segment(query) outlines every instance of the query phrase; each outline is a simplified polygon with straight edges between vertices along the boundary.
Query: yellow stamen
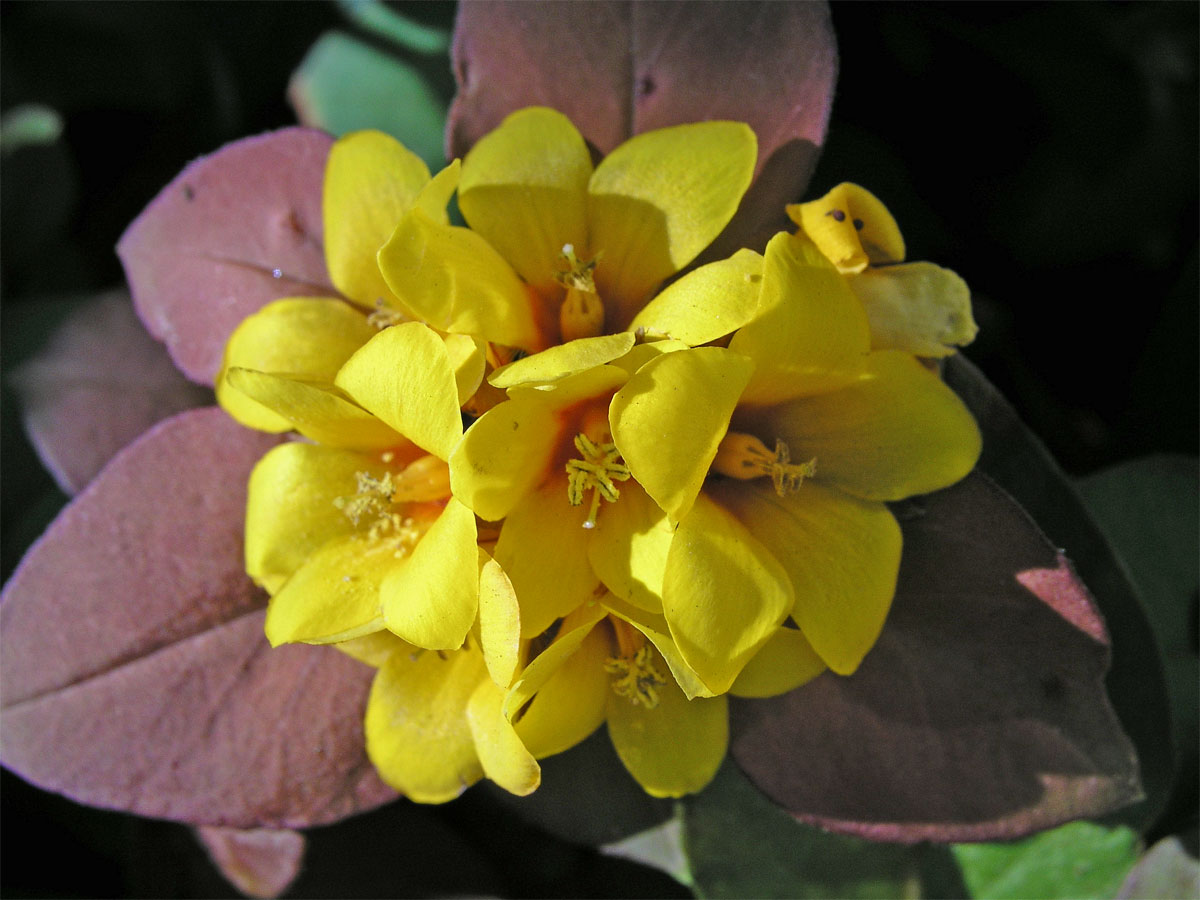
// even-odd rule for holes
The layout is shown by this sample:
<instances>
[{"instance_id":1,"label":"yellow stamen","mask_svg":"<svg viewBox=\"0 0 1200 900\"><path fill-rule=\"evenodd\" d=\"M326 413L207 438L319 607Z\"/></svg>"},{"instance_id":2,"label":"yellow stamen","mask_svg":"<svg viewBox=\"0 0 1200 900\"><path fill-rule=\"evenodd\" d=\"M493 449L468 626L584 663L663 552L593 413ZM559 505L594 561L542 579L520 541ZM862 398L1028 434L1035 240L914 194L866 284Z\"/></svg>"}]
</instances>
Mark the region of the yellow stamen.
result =
<instances>
[{"instance_id":1,"label":"yellow stamen","mask_svg":"<svg viewBox=\"0 0 1200 900\"><path fill-rule=\"evenodd\" d=\"M777 494L781 497L799 490L804 480L815 475L816 461L815 457L807 462L798 464L791 463L789 448L782 440L776 440L774 454L755 436L743 433L730 431L721 442L712 466L714 471L730 477L745 480L766 476L772 479Z\"/></svg>"},{"instance_id":2,"label":"yellow stamen","mask_svg":"<svg viewBox=\"0 0 1200 900\"><path fill-rule=\"evenodd\" d=\"M586 491L593 490L591 505L588 517L583 524L584 528L595 528L601 496L610 502L615 502L619 497L619 490L614 482L628 480L631 475L614 443L593 441L587 434L581 433L574 438L574 445L583 458L569 460L566 464L568 479L568 501L573 506L581 505Z\"/></svg>"},{"instance_id":3,"label":"yellow stamen","mask_svg":"<svg viewBox=\"0 0 1200 900\"><path fill-rule=\"evenodd\" d=\"M438 501L450 496L449 475L447 464L433 455L427 455L417 459L399 473L387 472L380 478L362 470L356 473L356 494L334 498L333 504L357 526L368 525L367 533L370 540L389 540L395 544L395 555L401 558L410 552L430 524L404 514L404 504Z\"/></svg>"},{"instance_id":4,"label":"yellow stamen","mask_svg":"<svg viewBox=\"0 0 1200 900\"><path fill-rule=\"evenodd\" d=\"M596 291L593 275L596 260L582 261L576 256L573 245L565 244L559 261L566 266L565 270L557 273L556 278L567 290L559 314L561 336L564 342L581 338L602 335L604 328L604 306Z\"/></svg>"},{"instance_id":5,"label":"yellow stamen","mask_svg":"<svg viewBox=\"0 0 1200 900\"><path fill-rule=\"evenodd\" d=\"M648 709L654 709L659 701L657 688L667 683L667 678L657 669L651 647L645 640L643 635L623 622L613 620L621 655L607 659L604 668L607 673L617 676L612 683L613 692L628 699L634 705L641 705Z\"/></svg>"},{"instance_id":6,"label":"yellow stamen","mask_svg":"<svg viewBox=\"0 0 1200 900\"><path fill-rule=\"evenodd\" d=\"M407 320L406 316L398 310L385 306L382 299L376 299L375 308L367 317L367 323L380 330L399 324Z\"/></svg>"}]
</instances>

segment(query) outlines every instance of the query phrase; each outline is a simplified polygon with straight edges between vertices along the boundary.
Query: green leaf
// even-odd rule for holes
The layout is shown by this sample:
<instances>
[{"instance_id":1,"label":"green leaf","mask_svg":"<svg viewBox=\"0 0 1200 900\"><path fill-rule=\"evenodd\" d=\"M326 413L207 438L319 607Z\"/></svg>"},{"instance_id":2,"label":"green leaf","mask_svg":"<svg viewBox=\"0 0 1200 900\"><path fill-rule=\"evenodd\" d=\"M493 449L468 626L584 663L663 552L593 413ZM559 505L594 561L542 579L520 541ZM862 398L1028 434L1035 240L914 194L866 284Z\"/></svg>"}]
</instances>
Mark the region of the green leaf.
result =
<instances>
[{"instance_id":1,"label":"green leaf","mask_svg":"<svg viewBox=\"0 0 1200 900\"><path fill-rule=\"evenodd\" d=\"M0 120L0 151L7 154L21 146L36 144L51 144L59 138L63 129L63 118L53 109L47 106L35 103L19 105L4 113Z\"/></svg>"},{"instance_id":2,"label":"green leaf","mask_svg":"<svg viewBox=\"0 0 1200 900\"><path fill-rule=\"evenodd\" d=\"M927 874L931 847L873 843L865 840L833 834L799 823L757 792L732 763L728 760L708 789L683 801L684 845L698 897L892 898L922 896L922 880Z\"/></svg>"},{"instance_id":3,"label":"green leaf","mask_svg":"<svg viewBox=\"0 0 1200 900\"><path fill-rule=\"evenodd\" d=\"M1137 859L1137 834L1125 826L1109 829L1089 822L1074 822L1011 844L956 845L952 848L972 897L976 900L1047 900L1062 898L1103 900L1114 896Z\"/></svg>"},{"instance_id":4,"label":"green leaf","mask_svg":"<svg viewBox=\"0 0 1200 900\"><path fill-rule=\"evenodd\" d=\"M1163 657L1174 727L1174 742L1180 763L1176 779L1188 769L1196 770L1198 717L1200 702L1200 662L1188 616L1193 616L1200 579L1200 561L1195 550L1200 543L1200 512L1195 501L1200 491L1200 468L1194 458L1175 456L1153 456L1123 463L1080 480L1079 489L1094 517L1126 563L1143 600ZM1176 812L1195 815L1195 796L1175 797Z\"/></svg>"},{"instance_id":5,"label":"green leaf","mask_svg":"<svg viewBox=\"0 0 1200 900\"><path fill-rule=\"evenodd\" d=\"M682 843L682 817L678 815L656 826L613 843L603 845L598 849L605 855L631 860L661 870L686 886L692 886L694 882Z\"/></svg>"},{"instance_id":6,"label":"green leaf","mask_svg":"<svg viewBox=\"0 0 1200 900\"><path fill-rule=\"evenodd\" d=\"M431 55L447 53L450 45L450 34L442 29L421 24L401 15L378 0L338 0L337 4L345 16L356 25L398 44L405 49L417 53Z\"/></svg>"},{"instance_id":7,"label":"green leaf","mask_svg":"<svg viewBox=\"0 0 1200 900\"><path fill-rule=\"evenodd\" d=\"M445 125L446 103L413 65L382 52L344 33L329 30L314 44L289 83L288 96L301 122L339 136L355 130L378 129L395 137L420 157L435 171L444 165L442 135Z\"/></svg>"}]
</instances>

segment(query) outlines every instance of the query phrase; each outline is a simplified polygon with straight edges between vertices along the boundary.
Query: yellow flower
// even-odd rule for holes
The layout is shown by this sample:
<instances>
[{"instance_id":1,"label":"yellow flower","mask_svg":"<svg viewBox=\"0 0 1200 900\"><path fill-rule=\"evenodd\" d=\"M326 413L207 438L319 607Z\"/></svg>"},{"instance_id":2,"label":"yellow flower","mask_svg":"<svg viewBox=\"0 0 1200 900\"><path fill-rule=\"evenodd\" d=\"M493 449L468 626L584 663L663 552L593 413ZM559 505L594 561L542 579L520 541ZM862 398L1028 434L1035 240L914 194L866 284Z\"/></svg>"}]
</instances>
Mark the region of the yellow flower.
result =
<instances>
[{"instance_id":1,"label":"yellow flower","mask_svg":"<svg viewBox=\"0 0 1200 900\"><path fill-rule=\"evenodd\" d=\"M761 697L792 689L825 669L851 673L877 637L893 593L900 552L899 528L883 503L950 484L968 472L978 454L978 432L959 400L908 351L873 349L868 315L851 285L804 236L777 235L764 256L748 251L696 269L653 297L657 285L691 261L726 225L748 184L755 157L753 133L736 123L704 123L642 134L594 166L579 132L556 111L532 109L514 113L466 157L432 178L420 162L382 134L355 134L334 145L324 187L330 277L345 297L280 300L245 321L229 341L218 387L221 403L244 424L277 432L296 430L314 443L288 443L267 454L252 475L247 520L246 568L272 595L266 626L271 642L332 643L379 668L366 715L367 749L385 779L412 798L437 803L484 775L518 794L538 786L540 758L568 749L605 722L620 758L649 793L671 797L703 788L721 762L727 741L726 693ZM470 229L451 225L444 210L455 185Z\"/></svg>"},{"instance_id":2,"label":"yellow flower","mask_svg":"<svg viewBox=\"0 0 1200 900\"><path fill-rule=\"evenodd\" d=\"M750 178L755 143L746 126L718 123L644 135L593 172L583 141L563 117L547 109L517 114L467 161L462 202L475 223L506 217L514 190L537 194L537 186L493 183L498 154L525 161L530 139L542 135L542 161L555 156L567 166L556 174L539 162L540 186L557 194L561 208L584 215L584 231L568 215L562 232L539 225L551 242L541 281L524 281L477 232L449 225L444 209L460 173L455 162L432 180L422 163L392 140L375 132L352 135L335 144L327 168L324 198L327 258L332 280L345 297L278 300L244 322L230 339L218 383L219 400L240 422L265 431L295 430L315 443L287 443L265 456L252 475L247 518L246 568L272 595L266 627L271 642L333 643L379 668L366 716L367 749L386 780L416 800L445 801L484 774L520 794L537 787L538 767L500 710L502 696L528 652L509 578L489 555L496 529L477 529L473 513L451 496L447 460L463 433L459 408L469 403L480 385L486 363L557 342L563 334L598 335L656 283L692 258L726 224ZM632 334L592 338L589 351L609 359L630 349ZM591 732L558 722L553 745L533 741L545 753L565 749ZM668 184L649 230L641 219L654 178ZM697 148L715 144L714 164L697 168ZM577 256L599 245L610 263ZM583 352L585 368L589 341L574 341L569 356ZM630 176L641 158L645 178Z\"/></svg>"},{"instance_id":3,"label":"yellow flower","mask_svg":"<svg viewBox=\"0 0 1200 900\"><path fill-rule=\"evenodd\" d=\"M851 288L863 304L870 323L873 349L902 349L923 357L946 357L973 340L978 330L972 315L969 288L955 273L928 262L903 263L906 248L898 227L888 210L875 196L860 186L843 182L818 200L787 206L787 214L846 277Z\"/></svg>"}]
</instances>

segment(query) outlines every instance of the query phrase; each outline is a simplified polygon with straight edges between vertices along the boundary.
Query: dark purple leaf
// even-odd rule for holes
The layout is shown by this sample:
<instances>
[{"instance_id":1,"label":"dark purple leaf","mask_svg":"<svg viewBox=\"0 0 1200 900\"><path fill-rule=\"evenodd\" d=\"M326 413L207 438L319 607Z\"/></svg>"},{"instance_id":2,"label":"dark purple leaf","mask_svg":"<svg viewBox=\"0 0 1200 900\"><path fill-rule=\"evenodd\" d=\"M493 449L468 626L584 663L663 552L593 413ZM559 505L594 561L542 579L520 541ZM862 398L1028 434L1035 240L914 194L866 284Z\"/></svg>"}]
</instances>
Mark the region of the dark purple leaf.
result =
<instances>
[{"instance_id":1,"label":"dark purple leaf","mask_svg":"<svg viewBox=\"0 0 1200 900\"><path fill-rule=\"evenodd\" d=\"M138 311L152 335L165 342L180 371L199 383L211 384L219 368L225 340L241 320L274 299L290 296L336 295L326 272L323 247L322 190L325 162L333 139L324 133L302 128L290 128L234 142L189 164L125 231L117 246Z\"/></svg>"},{"instance_id":2,"label":"dark purple leaf","mask_svg":"<svg viewBox=\"0 0 1200 900\"><path fill-rule=\"evenodd\" d=\"M173 365L164 347L149 336L135 313L127 290L120 288L97 296L76 307L40 352L10 376L19 398L27 432L41 459L64 492L72 495L84 487L119 450L155 423L182 410L213 402L211 393L186 380Z\"/></svg>"},{"instance_id":3,"label":"dark purple leaf","mask_svg":"<svg viewBox=\"0 0 1200 900\"><path fill-rule=\"evenodd\" d=\"M945 381L959 394L975 416L983 433L983 452L978 466L1026 510L1053 544L1065 551L1105 617L1112 640L1112 665L1106 680L1107 690L1123 726L1136 746L1146 800L1122 811L1120 820L1142 831L1155 820L1168 802L1177 762L1171 737L1171 712L1160 650L1144 607L1123 563L1117 560L1108 542L1074 487L1038 438L1026 427L1010 404L968 359L960 354L949 359L944 368Z\"/></svg>"},{"instance_id":4,"label":"dark purple leaf","mask_svg":"<svg viewBox=\"0 0 1200 900\"><path fill-rule=\"evenodd\" d=\"M799 690L767 700L737 702L733 711L733 756L763 793L804 821L845 833L886 841L975 841L1013 838L1075 818L1098 816L1141 798L1135 753L1106 699L1103 682L1110 655L1101 620L1065 561L1016 504L986 478L975 473L957 485L899 508L905 544L895 602L880 640L853 677L826 675Z\"/></svg>"},{"instance_id":5,"label":"dark purple leaf","mask_svg":"<svg viewBox=\"0 0 1200 900\"><path fill-rule=\"evenodd\" d=\"M757 178L735 221L718 242L730 249L764 241L776 223L783 223L783 204L800 197L813 171L829 118L837 66L836 49L828 8L824 3L730 2L682 3L634 2L554 2L479 2L460 4L452 53L459 90L450 110L447 132L447 155L460 156L512 111L530 105L551 105L571 118L590 142L606 153L635 133L687 122L726 119L748 122L759 138Z\"/></svg>"},{"instance_id":6,"label":"dark purple leaf","mask_svg":"<svg viewBox=\"0 0 1200 900\"><path fill-rule=\"evenodd\" d=\"M258 898L274 898L282 894L298 876L303 859L306 842L303 835L295 831L284 829L252 829L246 830L202 825L196 830L197 836L212 860L226 878L245 895Z\"/></svg>"},{"instance_id":7,"label":"dark purple leaf","mask_svg":"<svg viewBox=\"0 0 1200 900\"><path fill-rule=\"evenodd\" d=\"M364 756L361 720L372 670L330 648L294 646L271 651L262 634L264 598L243 573L241 558L245 487L250 468L277 439L242 429L217 408L184 412L156 426L124 451L68 506L19 566L0 599L0 760L28 781L88 804L194 823L240 827L296 827L333 821L391 798Z\"/></svg>"}]
</instances>

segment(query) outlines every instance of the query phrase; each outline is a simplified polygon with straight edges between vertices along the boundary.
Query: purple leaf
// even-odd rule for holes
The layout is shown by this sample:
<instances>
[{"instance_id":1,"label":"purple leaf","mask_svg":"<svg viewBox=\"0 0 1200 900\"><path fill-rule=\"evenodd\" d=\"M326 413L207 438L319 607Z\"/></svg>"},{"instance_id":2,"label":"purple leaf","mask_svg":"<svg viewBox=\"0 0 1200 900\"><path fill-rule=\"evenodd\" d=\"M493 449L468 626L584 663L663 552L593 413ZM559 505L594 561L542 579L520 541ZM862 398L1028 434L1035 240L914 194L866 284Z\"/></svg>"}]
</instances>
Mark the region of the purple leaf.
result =
<instances>
[{"instance_id":1,"label":"purple leaf","mask_svg":"<svg viewBox=\"0 0 1200 900\"><path fill-rule=\"evenodd\" d=\"M126 449L70 504L26 556L0 597L0 760L30 782L88 804L194 823L240 827L296 827L333 821L392 798L364 756L361 721L372 670L330 648L295 646L271 651L262 634L264 599L242 571L241 552L246 480L251 466L278 439L244 430L215 407L185 412L160 424Z\"/></svg>"},{"instance_id":2,"label":"purple leaf","mask_svg":"<svg viewBox=\"0 0 1200 900\"><path fill-rule=\"evenodd\" d=\"M119 288L97 296L76 307L37 356L21 365L10 378L20 398L27 433L44 464L65 493L74 494L83 488L116 453L153 424L179 411L212 402L211 393L189 382L174 367L164 347L149 336L134 311L128 291Z\"/></svg>"},{"instance_id":3,"label":"purple leaf","mask_svg":"<svg viewBox=\"0 0 1200 900\"><path fill-rule=\"evenodd\" d=\"M783 204L800 197L813 171L829 118L837 65L836 48L827 6L823 3L715 2L698 3L598 2L477 2L460 4L452 54L459 90L448 115L447 155L460 156L511 112L528 105L550 105L570 117L589 141L606 154L635 133L687 122L726 119L748 122L759 138L757 179L729 230L719 241L731 250L762 238L783 216Z\"/></svg>"},{"instance_id":4,"label":"purple leaf","mask_svg":"<svg viewBox=\"0 0 1200 900\"><path fill-rule=\"evenodd\" d=\"M856 674L846 679L827 674L803 688L773 699L736 703L733 714L732 755L762 792L801 820L834 830L885 841L975 841L1013 838L1075 818L1097 816L1141 798L1135 754L1108 703L1103 684L1110 653L1101 621L1083 586L1020 508L986 478L975 473L955 486L899 507L905 544L895 603L881 637Z\"/></svg>"},{"instance_id":5,"label":"purple leaf","mask_svg":"<svg viewBox=\"0 0 1200 900\"><path fill-rule=\"evenodd\" d=\"M336 295L326 272L323 247L322 190L325 163L333 138L305 128L290 128L234 142L189 164L125 231L117 245L138 312L152 335L165 342L179 369L196 382L211 384L219 367L225 341L240 321L274 299L291 296Z\"/></svg>"},{"instance_id":6,"label":"purple leaf","mask_svg":"<svg viewBox=\"0 0 1200 900\"><path fill-rule=\"evenodd\" d=\"M1171 732L1171 715L1160 650L1148 618L1123 564L1118 562L1106 538L1089 513L1075 488L1037 437L1023 423L1011 405L968 359L959 354L946 361L944 379L962 398L979 423L984 439L979 468L1023 507L1055 546L1063 548L1100 607L1112 636L1112 663L1106 687L1118 714L1137 751L1146 800L1122 812L1121 820L1143 831L1162 812L1172 789L1176 762Z\"/></svg>"},{"instance_id":7,"label":"purple leaf","mask_svg":"<svg viewBox=\"0 0 1200 900\"><path fill-rule=\"evenodd\" d=\"M254 829L246 830L202 825L196 831L197 836L212 860L228 881L244 894L257 898L274 898L282 894L298 876L305 852L306 841L303 835L295 831L284 829Z\"/></svg>"}]
</instances>

